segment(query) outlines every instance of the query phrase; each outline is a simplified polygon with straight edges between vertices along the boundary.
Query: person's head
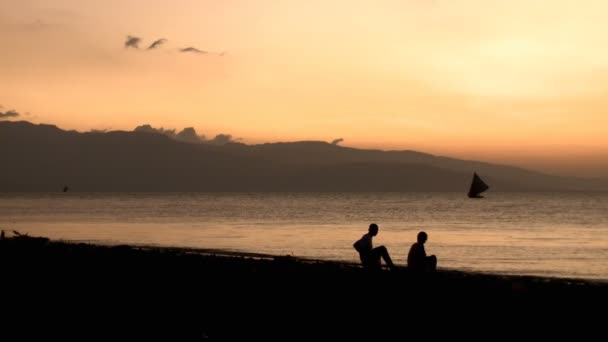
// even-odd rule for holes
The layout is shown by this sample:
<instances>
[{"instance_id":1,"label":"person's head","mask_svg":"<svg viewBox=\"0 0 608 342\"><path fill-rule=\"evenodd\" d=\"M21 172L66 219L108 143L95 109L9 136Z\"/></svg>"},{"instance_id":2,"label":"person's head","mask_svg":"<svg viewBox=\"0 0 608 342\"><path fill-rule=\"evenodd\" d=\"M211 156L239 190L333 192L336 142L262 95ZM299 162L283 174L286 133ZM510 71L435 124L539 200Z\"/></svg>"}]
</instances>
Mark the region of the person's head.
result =
<instances>
[{"instance_id":1,"label":"person's head","mask_svg":"<svg viewBox=\"0 0 608 342\"><path fill-rule=\"evenodd\" d=\"M427 235L424 231L422 231L418 233L417 238L418 243L424 244L427 240L428 236Z\"/></svg>"},{"instance_id":2,"label":"person's head","mask_svg":"<svg viewBox=\"0 0 608 342\"><path fill-rule=\"evenodd\" d=\"M379 229L377 224L373 223L369 225L369 230L368 230L370 235L373 236L377 235Z\"/></svg>"}]
</instances>

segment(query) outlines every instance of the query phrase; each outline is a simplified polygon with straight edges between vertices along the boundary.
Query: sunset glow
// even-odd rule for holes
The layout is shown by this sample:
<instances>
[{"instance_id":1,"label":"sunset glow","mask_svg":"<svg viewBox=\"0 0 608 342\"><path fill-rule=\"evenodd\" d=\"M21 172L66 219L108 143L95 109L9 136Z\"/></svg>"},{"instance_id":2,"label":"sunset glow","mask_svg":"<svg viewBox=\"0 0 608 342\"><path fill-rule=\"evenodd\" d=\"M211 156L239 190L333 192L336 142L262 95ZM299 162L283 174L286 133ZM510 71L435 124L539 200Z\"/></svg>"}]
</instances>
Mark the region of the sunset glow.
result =
<instances>
[{"instance_id":1,"label":"sunset glow","mask_svg":"<svg viewBox=\"0 0 608 342\"><path fill-rule=\"evenodd\" d=\"M141 124L170 128L193 127L206 137L226 132L247 143L344 138L344 146L387 149L407 149L454 157L516 165L558 174L602 177L608 170L608 40L607 1L596 0L571 1L567 0L408 0L351 1L243 0L53 0L0 0L0 38L2 42L0 65L0 112L13 109L20 113L18 119L84 131L92 129L131 130ZM124 46L128 35L142 38L138 48ZM154 49L147 49L156 39L168 39Z\"/></svg>"}]
</instances>

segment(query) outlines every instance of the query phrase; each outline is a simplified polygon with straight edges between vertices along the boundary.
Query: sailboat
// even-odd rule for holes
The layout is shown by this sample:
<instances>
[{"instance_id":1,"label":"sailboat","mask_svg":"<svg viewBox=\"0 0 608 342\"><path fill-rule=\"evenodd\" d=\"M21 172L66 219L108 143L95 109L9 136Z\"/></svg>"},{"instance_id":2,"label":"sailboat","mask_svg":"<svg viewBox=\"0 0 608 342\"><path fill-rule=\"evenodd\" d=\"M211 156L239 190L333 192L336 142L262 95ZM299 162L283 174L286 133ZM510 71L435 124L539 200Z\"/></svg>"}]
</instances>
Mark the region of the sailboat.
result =
<instances>
[{"instance_id":1,"label":"sailboat","mask_svg":"<svg viewBox=\"0 0 608 342\"><path fill-rule=\"evenodd\" d=\"M484 198L480 194L485 191L489 189L489 186L474 172L472 181L468 195L469 198Z\"/></svg>"}]
</instances>

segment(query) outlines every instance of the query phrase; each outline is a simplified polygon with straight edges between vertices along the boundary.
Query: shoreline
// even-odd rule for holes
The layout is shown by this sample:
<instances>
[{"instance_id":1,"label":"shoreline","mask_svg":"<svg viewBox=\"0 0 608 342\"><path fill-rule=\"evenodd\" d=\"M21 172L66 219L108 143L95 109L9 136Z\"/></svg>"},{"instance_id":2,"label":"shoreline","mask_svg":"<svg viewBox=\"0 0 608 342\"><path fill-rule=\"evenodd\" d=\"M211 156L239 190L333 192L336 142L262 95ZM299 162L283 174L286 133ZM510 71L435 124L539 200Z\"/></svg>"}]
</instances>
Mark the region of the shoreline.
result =
<instances>
[{"instance_id":1,"label":"shoreline","mask_svg":"<svg viewBox=\"0 0 608 342\"><path fill-rule=\"evenodd\" d=\"M173 254L177 256L184 255L194 255L202 258L211 257L256 261L269 261L288 260L295 264L324 265L330 265L342 269L349 269L355 271L364 271L360 263L338 260L333 260L303 257L289 254L283 255L209 248L202 248L171 246L138 244L119 244L94 242L89 240L66 240L62 239L52 240L45 237L32 237L25 235L21 240L15 237L7 238L3 241L28 245L33 241L39 240L38 247L45 245L69 248L77 247L81 248L114 250L115 249L125 249L150 253ZM439 265L436 274L458 275L464 277L483 277L502 278L506 281L515 281L522 280L542 282L559 282L577 284L585 284L601 286L608 286L608 279L599 279L547 276L528 274L506 274L488 271L482 271L464 270L452 268L443 268ZM397 272L407 272L407 266L397 265ZM388 268L383 264L383 272L389 272Z\"/></svg>"},{"instance_id":2,"label":"shoreline","mask_svg":"<svg viewBox=\"0 0 608 342\"><path fill-rule=\"evenodd\" d=\"M298 339L301 335L314 339L330 336L338 338L383 334L392 337L408 337L413 324L428 324L431 316L433 324L460 321L494 324L499 329L513 329L513 319L537 323L539 313L577 319L596 309L603 310L608 303L608 282L573 279L502 275L439 269L434 273L414 274L401 267L395 271L371 272L354 263L265 254L171 247L117 245L111 246L53 241L43 238L23 237L0 240L0 249L6 310L16 316L21 311L27 319L6 324L22 336L35 337L36 330L27 329L32 323L54 323L56 337L128 336L140 341L142 337L182 340L235 340L258 338ZM360 327L377 325L383 328L361 331ZM48 337L48 331L42 331L42 337Z\"/></svg>"},{"instance_id":3,"label":"shoreline","mask_svg":"<svg viewBox=\"0 0 608 342\"><path fill-rule=\"evenodd\" d=\"M203 256L219 256L241 258L248 258L264 260L272 260L276 258L291 258L297 261L307 263L321 263L336 264L349 267L361 268L361 263L354 261L336 260L306 257L289 254L282 255L265 253L209 248L185 247L164 245L130 244L110 243L97 242L92 240L70 240L58 239L49 241L52 242L63 243L67 245L76 245L83 244L92 246L109 247L125 246L136 250L149 251L172 251L180 253L191 253ZM516 279L521 278L531 278L541 281L559 281L577 283L589 283L608 286L608 279L598 278L587 278L552 276L547 276L535 274L526 274L502 273L494 271L466 270L455 268L448 268L438 265L438 272L460 274L472 276L478 276L501 277ZM397 265L398 269L404 270L408 267L404 265ZM384 271L388 269L383 265Z\"/></svg>"}]
</instances>

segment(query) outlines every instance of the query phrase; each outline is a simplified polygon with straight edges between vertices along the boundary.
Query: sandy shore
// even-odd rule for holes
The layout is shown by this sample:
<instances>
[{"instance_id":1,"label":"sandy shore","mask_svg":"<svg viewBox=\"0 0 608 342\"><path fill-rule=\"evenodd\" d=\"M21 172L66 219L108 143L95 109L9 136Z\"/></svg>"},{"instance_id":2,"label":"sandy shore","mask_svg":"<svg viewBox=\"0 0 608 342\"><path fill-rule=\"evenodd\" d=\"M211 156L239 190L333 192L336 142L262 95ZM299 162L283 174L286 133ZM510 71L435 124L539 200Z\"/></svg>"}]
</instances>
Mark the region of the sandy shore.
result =
<instances>
[{"instance_id":1,"label":"sandy shore","mask_svg":"<svg viewBox=\"0 0 608 342\"><path fill-rule=\"evenodd\" d=\"M467 319L486 323L498 329L518 327L527 322L538 328L537 316L575 319L596 308L605 310L608 282L524 276L509 276L440 270L436 273L415 275L403 268L395 271L368 272L356 264L249 253L237 253L213 250L124 246L105 246L59 242L42 239L14 238L0 241L0 255L2 262L5 312L11 312L11 332L28 337L55 335L60 338L91 336L99 337L130 336L138 340L161 337L173 340L230 340L282 338L326 339L318 336L342 338L384 335L407 337L412 325L448 324ZM51 323L52 330L27 329L42 322ZM567 309L586 304L584 311Z\"/></svg>"}]
</instances>

